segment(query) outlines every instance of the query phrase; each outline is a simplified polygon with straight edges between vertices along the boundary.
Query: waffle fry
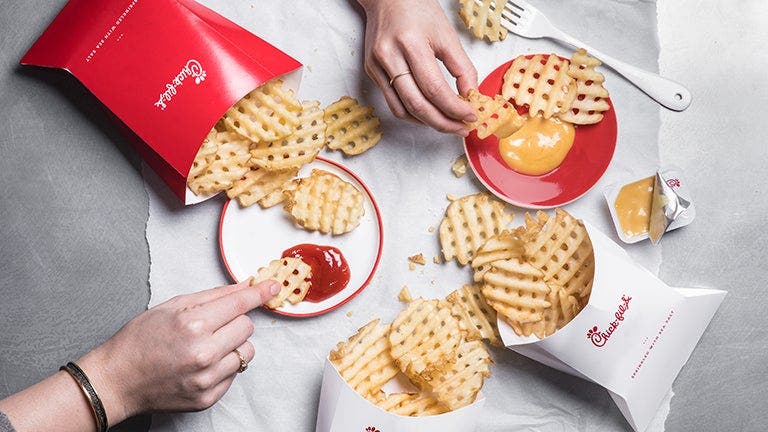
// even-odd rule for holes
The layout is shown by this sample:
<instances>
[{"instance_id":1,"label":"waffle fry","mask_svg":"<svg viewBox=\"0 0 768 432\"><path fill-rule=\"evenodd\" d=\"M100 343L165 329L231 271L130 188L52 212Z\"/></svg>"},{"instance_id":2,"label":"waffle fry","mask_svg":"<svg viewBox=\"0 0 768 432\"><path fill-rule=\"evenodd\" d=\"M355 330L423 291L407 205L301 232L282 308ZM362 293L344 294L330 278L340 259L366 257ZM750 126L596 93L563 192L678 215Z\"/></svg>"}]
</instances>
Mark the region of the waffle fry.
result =
<instances>
[{"instance_id":1,"label":"waffle fry","mask_svg":"<svg viewBox=\"0 0 768 432\"><path fill-rule=\"evenodd\" d=\"M298 180L288 180L278 188L267 194L258 200L259 205L264 209L272 207L282 202L295 190L298 185Z\"/></svg>"},{"instance_id":2,"label":"waffle fry","mask_svg":"<svg viewBox=\"0 0 768 432\"><path fill-rule=\"evenodd\" d=\"M298 168L275 171L268 171L265 169L253 166L242 178L234 182L233 186L227 190L227 194L230 199L238 198L237 199L242 207L247 207L264 198L268 195L276 192L281 194L281 188L286 182L290 182L293 177L298 174Z\"/></svg>"},{"instance_id":3,"label":"waffle fry","mask_svg":"<svg viewBox=\"0 0 768 432\"><path fill-rule=\"evenodd\" d=\"M551 288L545 283L543 273L530 264L513 258L506 260L494 262L489 270L484 274L484 284L482 288L482 292L488 302L509 324L535 322L542 320L545 309L550 307L551 303L546 300Z\"/></svg>"},{"instance_id":4,"label":"waffle fry","mask_svg":"<svg viewBox=\"0 0 768 432\"><path fill-rule=\"evenodd\" d=\"M387 382L398 374L399 370L391 356L388 335L390 331L390 325L380 324L380 319L375 319L361 328L346 342L338 343L336 349L330 352L329 358L345 381L359 394L369 398L380 393L381 387Z\"/></svg>"},{"instance_id":5,"label":"waffle fry","mask_svg":"<svg viewBox=\"0 0 768 432\"><path fill-rule=\"evenodd\" d=\"M401 311L392 324L389 336L391 347L390 351L398 367L413 381L419 385L430 381L449 367L456 360L456 350L462 339L458 321L452 316L449 304L435 300L426 300L418 298L408 304L405 310Z\"/></svg>"},{"instance_id":6,"label":"waffle fry","mask_svg":"<svg viewBox=\"0 0 768 432\"><path fill-rule=\"evenodd\" d=\"M559 119L575 124L584 125L598 123L603 119L603 113L611 108L606 100L610 95L603 85L605 80L604 76L594 68L601 65L600 61L588 55L585 49L581 48L573 54L568 71L568 75L576 80L576 97L568 111L558 114Z\"/></svg>"},{"instance_id":7,"label":"waffle fry","mask_svg":"<svg viewBox=\"0 0 768 432\"><path fill-rule=\"evenodd\" d=\"M359 225L361 219L364 214L364 196L355 186L324 170L314 169L309 177L301 179L285 205L285 210L293 216L297 224L308 230L317 230L326 234L340 235L350 231Z\"/></svg>"},{"instance_id":8,"label":"waffle fry","mask_svg":"<svg viewBox=\"0 0 768 432\"><path fill-rule=\"evenodd\" d=\"M368 150L377 144L382 136L380 121L378 117L374 115L372 106L360 106L356 99L345 96L326 107L324 119L327 125L326 134L326 142L329 148L335 150L340 150L348 155L358 155Z\"/></svg>"},{"instance_id":9,"label":"waffle fry","mask_svg":"<svg viewBox=\"0 0 768 432\"><path fill-rule=\"evenodd\" d=\"M441 222L439 229L440 242L445 260L449 261L455 257L460 265L466 265L473 257L476 251L491 237L497 234L511 222L513 215L505 211L505 204L499 201L491 199L487 194L481 193L473 195L469 195L451 202L446 210L444 218Z\"/></svg>"},{"instance_id":10,"label":"waffle fry","mask_svg":"<svg viewBox=\"0 0 768 432\"><path fill-rule=\"evenodd\" d=\"M311 267L300 259L296 258L283 258L269 262L267 267L259 269L257 278L251 282L252 285L259 282L270 279L277 281L281 286L281 291L271 299L264 304L268 307L274 309L282 306L286 300L294 304L300 302L305 296L310 287Z\"/></svg>"},{"instance_id":11,"label":"waffle fry","mask_svg":"<svg viewBox=\"0 0 768 432\"><path fill-rule=\"evenodd\" d=\"M465 25L477 39L487 38L490 42L494 42L504 40L507 34L508 30L501 25L502 13L503 7L492 7L493 0L481 0L479 4L473 0L459 0L460 5L459 14ZM497 0L496 4L500 4L501 0Z\"/></svg>"},{"instance_id":12,"label":"waffle fry","mask_svg":"<svg viewBox=\"0 0 768 432\"><path fill-rule=\"evenodd\" d=\"M375 397L369 398L370 401L386 411L396 414L406 416L425 416L442 414L448 411L442 404L433 397L428 394L420 393L413 394L405 393L395 393L387 395L383 392L379 392Z\"/></svg>"},{"instance_id":13,"label":"waffle fry","mask_svg":"<svg viewBox=\"0 0 768 432\"><path fill-rule=\"evenodd\" d=\"M470 130L476 129L478 138L484 139L494 133L501 138L507 137L521 128L525 121L523 117L519 115L515 107L501 96L497 95L492 98L483 94L473 88L469 92L467 100L474 109L478 120L474 122L466 124Z\"/></svg>"},{"instance_id":14,"label":"waffle fry","mask_svg":"<svg viewBox=\"0 0 768 432\"><path fill-rule=\"evenodd\" d=\"M323 117L323 110L319 108L320 103L316 101L303 101L302 110L298 115L298 124L289 136L273 141L264 141L253 143L250 151L252 163L267 170L297 169L304 165L313 161L325 143L325 131L326 127Z\"/></svg>"},{"instance_id":15,"label":"waffle fry","mask_svg":"<svg viewBox=\"0 0 768 432\"><path fill-rule=\"evenodd\" d=\"M483 343L479 341L464 341L458 348L456 360L448 371L429 383L429 388L436 398L452 411L470 404L475 401L477 394L483 386L484 378L490 376L489 366L492 362L488 351Z\"/></svg>"},{"instance_id":16,"label":"waffle fry","mask_svg":"<svg viewBox=\"0 0 768 432\"><path fill-rule=\"evenodd\" d=\"M523 336L529 336L533 334L540 338L544 338L550 335L567 324L577 315L581 308L576 297L568 294L564 288L552 284L550 292L547 296L547 301L551 302L551 307L545 309L542 320L534 323L512 324L511 325L516 333Z\"/></svg>"},{"instance_id":17,"label":"waffle fry","mask_svg":"<svg viewBox=\"0 0 768 432\"><path fill-rule=\"evenodd\" d=\"M331 351L329 358L343 379L361 396L386 411L405 416L418 416L437 415L471 404L476 398L485 378L490 375L489 365L493 362L484 344L479 340L468 341L450 311L452 305L446 301L416 298L402 311L391 325L381 324L378 318L359 329L357 333ZM383 390L384 385L402 373L421 389L408 392L387 394Z\"/></svg>"},{"instance_id":18,"label":"waffle fry","mask_svg":"<svg viewBox=\"0 0 768 432\"><path fill-rule=\"evenodd\" d=\"M233 186L234 182L244 176L250 169L248 165L250 157L248 151L249 141L232 132L211 132L204 142L195 159L198 163L198 167L193 164L192 170L198 174L193 177L191 173L188 179L188 186L196 194L207 194L226 190ZM202 169L202 162L207 162L206 166Z\"/></svg>"},{"instance_id":19,"label":"waffle fry","mask_svg":"<svg viewBox=\"0 0 768 432\"><path fill-rule=\"evenodd\" d=\"M524 242L521 236L524 230L521 226L514 230L504 230L497 235L490 238L479 248L471 262L471 265L474 271L473 276L475 282L482 282L484 273L488 270L493 262L513 258L522 258L525 252Z\"/></svg>"},{"instance_id":20,"label":"waffle fry","mask_svg":"<svg viewBox=\"0 0 768 432\"><path fill-rule=\"evenodd\" d=\"M541 115L545 118L549 118L555 114L568 112L576 95L576 82L568 74L569 61L560 59L556 54L550 54L545 60L545 56L538 54L529 59L522 55L515 58L503 77L502 94L505 99L513 99L518 106L528 106L528 112L530 116Z\"/></svg>"},{"instance_id":21,"label":"waffle fry","mask_svg":"<svg viewBox=\"0 0 768 432\"><path fill-rule=\"evenodd\" d=\"M534 241L536 237L549 219L549 215L545 212L538 210L535 218L528 213L526 213L525 218L525 226L524 231L522 235L525 242L529 243Z\"/></svg>"},{"instance_id":22,"label":"waffle fry","mask_svg":"<svg viewBox=\"0 0 768 432\"><path fill-rule=\"evenodd\" d=\"M569 295L573 295L581 299L587 298L591 292L592 282L594 275L594 257L591 242L583 224L561 209L557 209L555 218L548 217L545 213L541 212L538 216L539 230L526 245L526 255L530 263L541 270L545 280L550 281L563 287Z\"/></svg>"},{"instance_id":23,"label":"waffle fry","mask_svg":"<svg viewBox=\"0 0 768 432\"><path fill-rule=\"evenodd\" d=\"M205 170L214 160L217 148L216 136L217 132L216 129L212 129L207 135L194 159L188 175L188 179L193 179L202 174Z\"/></svg>"},{"instance_id":24,"label":"waffle fry","mask_svg":"<svg viewBox=\"0 0 768 432\"><path fill-rule=\"evenodd\" d=\"M489 341L493 346L503 346L498 330L497 323L497 316L496 312L486 301L482 294L480 285L464 285L463 287L450 293L445 300L453 305L452 310L452 314L460 323L460 327L467 332L466 340L477 340L484 339Z\"/></svg>"},{"instance_id":25,"label":"waffle fry","mask_svg":"<svg viewBox=\"0 0 768 432\"><path fill-rule=\"evenodd\" d=\"M253 141L274 141L290 135L295 127L300 124L299 115L303 107L291 89L283 89L283 82L278 79L268 82L247 94L224 114L223 119L228 128Z\"/></svg>"}]
</instances>

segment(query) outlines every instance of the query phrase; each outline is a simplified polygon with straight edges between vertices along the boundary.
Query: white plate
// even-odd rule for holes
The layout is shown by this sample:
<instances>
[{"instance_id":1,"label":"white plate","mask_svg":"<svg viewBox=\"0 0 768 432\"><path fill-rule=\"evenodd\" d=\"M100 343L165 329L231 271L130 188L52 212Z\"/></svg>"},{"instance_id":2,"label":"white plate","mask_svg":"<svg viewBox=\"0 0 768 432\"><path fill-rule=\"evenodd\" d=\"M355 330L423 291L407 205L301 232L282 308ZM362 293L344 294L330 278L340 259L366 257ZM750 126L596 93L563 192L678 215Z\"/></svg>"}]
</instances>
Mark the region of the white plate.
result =
<instances>
[{"instance_id":1,"label":"white plate","mask_svg":"<svg viewBox=\"0 0 768 432\"><path fill-rule=\"evenodd\" d=\"M222 260L231 278L236 282L245 280L272 260L279 259L284 251L296 245L307 243L337 247L347 260L350 270L350 281L342 291L323 301L315 303L306 301L293 305L288 302L274 312L288 316L305 317L319 315L330 311L344 304L364 289L373 277L381 257L383 238L381 216L373 195L363 181L350 170L337 162L319 157L314 162L302 168L297 177L307 177L314 168L326 170L355 185L365 196L364 208L365 212L358 227L346 234L335 236L307 231L295 225L291 216L279 205L263 210L258 204L242 209L234 199L226 201L222 210L219 227L219 244Z\"/></svg>"}]
</instances>

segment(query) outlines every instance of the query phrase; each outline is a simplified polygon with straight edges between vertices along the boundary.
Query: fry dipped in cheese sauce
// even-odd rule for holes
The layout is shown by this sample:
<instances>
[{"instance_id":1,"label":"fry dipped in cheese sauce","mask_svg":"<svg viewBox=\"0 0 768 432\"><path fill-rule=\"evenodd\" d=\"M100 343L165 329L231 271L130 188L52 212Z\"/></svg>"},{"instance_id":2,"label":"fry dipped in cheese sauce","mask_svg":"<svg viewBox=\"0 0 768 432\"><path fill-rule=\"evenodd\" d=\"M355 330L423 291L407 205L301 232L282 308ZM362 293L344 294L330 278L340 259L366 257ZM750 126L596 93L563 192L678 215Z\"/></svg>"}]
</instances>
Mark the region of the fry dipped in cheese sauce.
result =
<instances>
[{"instance_id":1,"label":"fry dipped in cheese sauce","mask_svg":"<svg viewBox=\"0 0 768 432\"><path fill-rule=\"evenodd\" d=\"M573 125L555 118L546 119L537 116L528 119L521 128L509 136L499 140L499 151L504 162L513 170L522 174L535 176L545 174L560 166L573 145L575 133Z\"/></svg>"}]
</instances>

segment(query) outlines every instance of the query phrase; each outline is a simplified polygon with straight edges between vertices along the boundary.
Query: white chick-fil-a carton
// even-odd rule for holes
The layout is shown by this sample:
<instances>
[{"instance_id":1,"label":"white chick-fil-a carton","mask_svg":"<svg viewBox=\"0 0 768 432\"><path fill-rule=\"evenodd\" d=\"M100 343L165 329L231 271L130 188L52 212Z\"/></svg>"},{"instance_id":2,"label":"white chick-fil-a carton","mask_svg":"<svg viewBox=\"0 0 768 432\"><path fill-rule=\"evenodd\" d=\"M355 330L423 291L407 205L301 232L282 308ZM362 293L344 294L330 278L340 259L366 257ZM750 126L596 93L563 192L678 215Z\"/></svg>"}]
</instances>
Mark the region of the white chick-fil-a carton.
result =
<instances>
[{"instance_id":1,"label":"white chick-fil-a carton","mask_svg":"<svg viewBox=\"0 0 768 432\"><path fill-rule=\"evenodd\" d=\"M473 403L457 410L437 415L418 417L408 417L387 412L367 400L354 391L341 376L330 360L326 359L325 364L315 432L422 432L429 431L452 432L468 432L475 431L485 400L481 393ZM393 384L397 391L401 390L396 383L390 382L385 388Z\"/></svg>"},{"instance_id":2,"label":"white chick-fil-a carton","mask_svg":"<svg viewBox=\"0 0 768 432\"><path fill-rule=\"evenodd\" d=\"M594 382L607 389L615 402L633 429L639 432L646 429L671 387L674 380L689 357L722 301L727 292L713 289L672 288L632 260L624 250L597 229L585 222L594 250L595 274L591 295L588 304L571 322L547 338L518 336L509 325L499 319L500 333L506 347L542 363L562 371Z\"/></svg>"}]
</instances>

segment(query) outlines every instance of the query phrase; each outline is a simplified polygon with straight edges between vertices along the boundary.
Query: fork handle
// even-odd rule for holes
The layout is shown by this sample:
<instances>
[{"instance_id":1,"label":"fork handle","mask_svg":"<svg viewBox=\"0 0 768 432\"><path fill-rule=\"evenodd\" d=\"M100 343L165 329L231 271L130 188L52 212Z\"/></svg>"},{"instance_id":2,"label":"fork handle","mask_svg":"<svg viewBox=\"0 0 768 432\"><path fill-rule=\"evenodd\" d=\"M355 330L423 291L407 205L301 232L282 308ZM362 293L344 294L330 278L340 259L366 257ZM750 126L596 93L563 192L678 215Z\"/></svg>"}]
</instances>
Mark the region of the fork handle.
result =
<instances>
[{"instance_id":1,"label":"fork handle","mask_svg":"<svg viewBox=\"0 0 768 432\"><path fill-rule=\"evenodd\" d=\"M660 104L674 111L683 111L690 105L692 98L690 91L680 83L623 62L590 47L560 30L556 30L549 37L566 43L578 48L582 47L591 55L609 66L649 96Z\"/></svg>"}]
</instances>

